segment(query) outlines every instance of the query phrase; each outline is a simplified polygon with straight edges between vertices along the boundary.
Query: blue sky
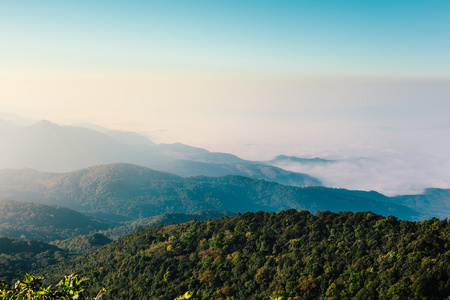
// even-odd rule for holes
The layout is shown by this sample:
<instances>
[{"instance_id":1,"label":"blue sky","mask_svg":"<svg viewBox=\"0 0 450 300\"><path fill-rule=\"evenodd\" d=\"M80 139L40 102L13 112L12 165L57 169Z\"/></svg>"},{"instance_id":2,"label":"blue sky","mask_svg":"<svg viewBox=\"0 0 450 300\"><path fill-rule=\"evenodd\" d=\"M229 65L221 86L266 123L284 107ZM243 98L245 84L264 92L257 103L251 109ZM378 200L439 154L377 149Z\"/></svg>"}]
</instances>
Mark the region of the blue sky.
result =
<instances>
[{"instance_id":1,"label":"blue sky","mask_svg":"<svg viewBox=\"0 0 450 300\"><path fill-rule=\"evenodd\" d=\"M114 71L160 75L160 71L168 75L181 74L232 76L345 76L443 78L450 78L450 38L450 2L446 1L9 1L0 4L0 28L2 32L0 62L11 70L17 63L26 70L30 68L62 71L85 70L110 72Z\"/></svg>"},{"instance_id":2,"label":"blue sky","mask_svg":"<svg viewBox=\"0 0 450 300\"><path fill-rule=\"evenodd\" d=\"M364 178L364 186L353 186L340 182L342 167L328 180L337 186L369 189L374 186L379 190L391 193L419 190L427 186L450 187L450 100L450 1L417 0L377 1L121 1L92 1L24 1L1 1L0 6L0 111L35 119L47 119L60 124L89 122L111 128L136 131L148 136L157 143L181 142L215 151L234 153L246 159L269 159L279 154L337 159L376 157L380 165L352 169L353 179Z\"/></svg>"}]
</instances>

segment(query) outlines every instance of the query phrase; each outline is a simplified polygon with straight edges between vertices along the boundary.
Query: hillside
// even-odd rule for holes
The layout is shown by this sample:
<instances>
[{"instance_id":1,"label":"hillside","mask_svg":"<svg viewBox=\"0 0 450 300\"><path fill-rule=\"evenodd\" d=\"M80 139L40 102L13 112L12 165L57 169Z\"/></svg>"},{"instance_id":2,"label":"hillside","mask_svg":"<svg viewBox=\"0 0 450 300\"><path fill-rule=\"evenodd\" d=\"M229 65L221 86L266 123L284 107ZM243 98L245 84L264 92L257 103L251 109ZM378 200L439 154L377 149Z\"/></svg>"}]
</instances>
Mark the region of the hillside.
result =
<instances>
[{"instance_id":1,"label":"hillside","mask_svg":"<svg viewBox=\"0 0 450 300\"><path fill-rule=\"evenodd\" d=\"M155 216L122 223L122 226L113 227L107 230L98 231L103 235L109 238L114 240L118 238L137 231L147 227L159 225L175 224L187 222L196 220L194 221L208 220L220 218L226 216L234 216L237 214L232 212L214 211L202 211L190 214L176 213L166 213L159 215Z\"/></svg>"},{"instance_id":2,"label":"hillside","mask_svg":"<svg viewBox=\"0 0 450 300\"><path fill-rule=\"evenodd\" d=\"M40 240L49 242L58 239L64 239L90 233L95 231L108 229L111 225L103 221L99 221L67 208L46 205L34 203L30 203L8 200L0 200L0 236L5 236L26 239Z\"/></svg>"},{"instance_id":3,"label":"hillside","mask_svg":"<svg viewBox=\"0 0 450 300\"><path fill-rule=\"evenodd\" d=\"M195 176L201 176L218 177L232 174L253 178L262 179L275 182L286 185L298 186L302 187L309 186L322 186L321 182L317 179L306 174L293 172L276 167L258 163L245 161L217 163L209 163L186 160L177 160L167 164L152 167L158 170L164 171L184 177Z\"/></svg>"},{"instance_id":4,"label":"hillside","mask_svg":"<svg viewBox=\"0 0 450 300\"><path fill-rule=\"evenodd\" d=\"M82 235L63 240L52 241L51 244L59 247L59 248L68 250L72 253L79 254L83 254L105 245L121 237L138 231L145 228L152 226L184 223L192 221L198 221L216 219L226 216L235 216L236 213L215 211L203 211L193 214L171 213L162 214L157 216L137 220L120 224L116 227L112 227L106 230L100 230L96 233L87 235Z\"/></svg>"},{"instance_id":5,"label":"hillside","mask_svg":"<svg viewBox=\"0 0 450 300\"><path fill-rule=\"evenodd\" d=\"M31 170L0 170L0 198L5 198L63 206L101 218L112 221L129 221L170 212L193 213L205 210L214 210L236 212L259 211L277 211L290 208L308 210L313 212L317 210L344 211L370 211L384 215L393 215L402 219L420 219L419 213L407 207L389 202L389 198L374 192L353 191L320 187L301 187L286 186L271 182L239 176L209 177L196 177L184 178L167 173L155 171L147 168L129 164L108 164L67 173L42 173Z\"/></svg>"},{"instance_id":6,"label":"hillside","mask_svg":"<svg viewBox=\"0 0 450 300\"><path fill-rule=\"evenodd\" d=\"M34 269L46 267L69 258L70 257L69 252L52 245L37 241L27 240L26 241L17 239L4 237L0 236L0 280L5 280L8 282L22 278L25 273Z\"/></svg>"},{"instance_id":7,"label":"hillside","mask_svg":"<svg viewBox=\"0 0 450 300\"><path fill-rule=\"evenodd\" d=\"M404 195L392 197L392 202L410 207L415 210L420 211L425 215L429 217L437 217L442 219L450 217L450 189L442 189L430 188L425 190L422 194L414 195Z\"/></svg>"},{"instance_id":8,"label":"hillside","mask_svg":"<svg viewBox=\"0 0 450 300\"><path fill-rule=\"evenodd\" d=\"M89 252L95 249L110 243L112 240L99 233L95 233L88 235L82 235L60 241L53 241L51 244L68 251L71 253L79 255L80 254L84 254Z\"/></svg>"},{"instance_id":9,"label":"hillside","mask_svg":"<svg viewBox=\"0 0 450 300\"><path fill-rule=\"evenodd\" d=\"M450 226L448 222L435 219L419 222L400 221L393 217L384 217L370 213L336 213L323 212L315 216L305 211L286 210L276 213L258 212L208 221L195 221L183 224L151 227L127 236L85 255L38 272L38 274L57 280L64 274L75 272L91 278L88 290L94 293L103 287L107 289L104 299L171 299L189 292L202 299L223 299L230 297L237 299L363 299L444 299L450 295L450 254Z\"/></svg>"}]
</instances>

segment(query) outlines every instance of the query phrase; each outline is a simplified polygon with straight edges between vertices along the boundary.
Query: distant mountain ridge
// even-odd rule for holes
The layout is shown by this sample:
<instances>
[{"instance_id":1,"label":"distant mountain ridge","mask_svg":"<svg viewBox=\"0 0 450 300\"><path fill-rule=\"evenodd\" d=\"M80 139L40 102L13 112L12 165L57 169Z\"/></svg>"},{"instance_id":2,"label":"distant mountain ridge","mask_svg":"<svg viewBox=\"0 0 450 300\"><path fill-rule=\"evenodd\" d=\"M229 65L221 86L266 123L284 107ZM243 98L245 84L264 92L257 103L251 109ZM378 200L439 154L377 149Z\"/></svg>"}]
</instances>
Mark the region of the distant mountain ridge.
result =
<instances>
[{"instance_id":1,"label":"distant mountain ridge","mask_svg":"<svg viewBox=\"0 0 450 300\"><path fill-rule=\"evenodd\" d=\"M390 198L375 192L354 191L321 187L307 187L303 188L283 185L262 180L239 176L207 177L202 176L185 178L139 166L130 164L107 164L67 173L42 173L30 170L0 170L0 198L6 198L57 205L66 207L112 221L134 220L170 212L193 213L204 210L215 210L236 212L257 211L277 211L290 208L308 210L313 212L317 210L344 211L371 211L384 215L393 215L403 219L420 219L420 213L402 205L391 203Z\"/></svg>"},{"instance_id":2,"label":"distant mountain ridge","mask_svg":"<svg viewBox=\"0 0 450 300\"><path fill-rule=\"evenodd\" d=\"M68 172L102 164L117 163L131 163L170 172L184 176L204 175L209 176L236 175L244 175L296 186L321 185L320 181L307 175L283 170L279 168L265 165L256 166L254 162L244 160L232 154L222 153L214 153L207 150L178 143L157 145L145 137L136 133L113 130L106 132L106 128L99 128L91 124L79 126L60 126L44 120L31 126L19 128L11 128L3 130L0 134L3 143L0 149L0 168L11 168L15 169L30 168L42 171L55 172Z\"/></svg>"},{"instance_id":3,"label":"distant mountain ridge","mask_svg":"<svg viewBox=\"0 0 450 300\"><path fill-rule=\"evenodd\" d=\"M272 164L283 163L292 163L313 164L324 164L337 162L334 160L330 160L316 157L314 158L302 158L294 156L278 155L273 159L268 162Z\"/></svg>"},{"instance_id":4,"label":"distant mountain ridge","mask_svg":"<svg viewBox=\"0 0 450 300\"><path fill-rule=\"evenodd\" d=\"M195 212L202 209L213 209L224 210L227 204L217 196L215 201L206 200L207 196L198 196L184 195L177 190L189 182L194 183L196 179L185 180L181 178L161 179L157 185L169 182L173 185L161 192L161 186L154 187L157 195L150 196L143 192L149 187L143 187L139 192L133 191L131 198L139 203L135 196L142 192L141 197L171 204L163 209L157 206L143 214L135 213L136 207L126 207L127 212L118 213L109 205L101 204L95 198L98 192L102 193L101 199L124 198L115 184L105 179L95 178L91 171L80 171L84 168L117 163L129 163L172 173L183 177L198 176L217 176L235 175L261 179L286 185L302 187L322 185L319 180L305 174L287 171L274 165L293 162L316 165L333 163L336 161L319 158L304 158L281 155L266 163L243 160L234 155L225 153L213 153L203 149L178 143L156 145L144 136L132 132L110 131L90 125L94 130L77 126L60 126L47 121L41 121L31 126L8 129L1 133L3 143L0 149L0 168L7 167L14 169L25 167L61 173L60 174L36 172L31 169L17 170L2 170L9 175L0 179L0 185L5 187L2 198L51 203L67 207L109 220L125 221L173 211L173 209L182 207L185 213ZM406 218L438 217L445 218L450 214L449 196L445 193L424 194L424 195L408 195L396 197L381 197L369 200L398 204L400 208L406 206L416 212L411 214L407 213ZM329 202L324 206L325 189L318 198L308 204L288 204L312 211L316 209L363 209L358 205L351 207L346 199L340 204ZM30 185L25 189L13 182L22 176ZM99 183L104 180L97 191L92 184L91 190L85 188L90 180ZM267 205L256 205L252 197L250 209L266 209ZM219 185L219 182L212 183L213 179L203 179L209 184L202 184L205 192L209 185ZM375 206L378 213L386 215L385 204ZM270 210L287 208L286 204L280 205L281 202L273 205ZM84 172L89 173L91 177L80 180ZM358 192L349 190L349 196L354 197ZM33 182L35 175L40 178L39 184ZM331 198L336 202L337 188ZM176 201L192 207L177 206ZM368 197L369 193L357 196L364 199ZM62 174L73 170L73 174L69 176ZM138 182L139 178L133 177L134 170L129 174ZM371 209L372 202L368 202L367 210ZM106 191L109 186L113 191ZM14 183L7 188L10 182ZM419 210L421 217L417 216Z\"/></svg>"},{"instance_id":5,"label":"distant mountain ridge","mask_svg":"<svg viewBox=\"0 0 450 300\"><path fill-rule=\"evenodd\" d=\"M177 160L161 166L154 166L152 167L158 170L165 171L184 177L195 176L204 176L215 177L229 175L238 175L253 178L262 179L275 182L286 185L298 186L302 187L309 186L319 186L323 184L316 178L305 174L288 171L274 166L269 166L265 164L245 161L235 162L213 163L208 163L186 160Z\"/></svg>"},{"instance_id":6,"label":"distant mountain ridge","mask_svg":"<svg viewBox=\"0 0 450 300\"><path fill-rule=\"evenodd\" d=\"M446 189L428 188L422 194L414 195L403 195L399 196L391 197L391 200L395 203L408 206L415 210L420 211L425 215L429 217L437 217L441 219L450 218L450 189Z\"/></svg>"},{"instance_id":7,"label":"distant mountain ridge","mask_svg":"<svg viewBox=\"0 0 450 300\"><path fill-rule=\"evenodd\" d=\"M47 171L68 171L104 163L123 162L151 164L171 161L171 159L161 154L150 146L134 146L119 142L109 135L81 127L59 126L47 121L40 121L34 125L10 131L9 134L4 135L4 146L0 151L0 165L4 168L30 168Z\"/></svg>"}]
</instances>

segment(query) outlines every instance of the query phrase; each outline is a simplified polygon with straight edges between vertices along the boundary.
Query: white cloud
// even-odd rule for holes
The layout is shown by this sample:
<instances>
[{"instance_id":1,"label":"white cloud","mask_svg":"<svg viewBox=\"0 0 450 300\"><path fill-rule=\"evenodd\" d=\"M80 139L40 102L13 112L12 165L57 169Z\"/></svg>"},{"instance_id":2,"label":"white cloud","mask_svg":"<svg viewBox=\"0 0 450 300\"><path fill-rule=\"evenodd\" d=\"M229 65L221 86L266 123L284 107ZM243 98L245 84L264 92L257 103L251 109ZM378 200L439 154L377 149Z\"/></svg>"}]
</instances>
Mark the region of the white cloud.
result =
<instances>
[{"instance_id":1,"label":"white cloud","mask_svg":"<svg viewBox=\"0 0 450 300\"><path fill-rule=\"evenodd\" d=\"M377 155L370 157L357 157L346 159L338 160L332 163L321 164L279 163L277 166L293 171L306 173L316 177L322 181L325 186L358 190L374 190L389 196L405 194L414 194L421 193L423 189L431 187L442 188L450 188L450 182L445 179L450 178L450 162L442 158L418 153L383 153L381 148Z\"/></svg>"}]
</instances>

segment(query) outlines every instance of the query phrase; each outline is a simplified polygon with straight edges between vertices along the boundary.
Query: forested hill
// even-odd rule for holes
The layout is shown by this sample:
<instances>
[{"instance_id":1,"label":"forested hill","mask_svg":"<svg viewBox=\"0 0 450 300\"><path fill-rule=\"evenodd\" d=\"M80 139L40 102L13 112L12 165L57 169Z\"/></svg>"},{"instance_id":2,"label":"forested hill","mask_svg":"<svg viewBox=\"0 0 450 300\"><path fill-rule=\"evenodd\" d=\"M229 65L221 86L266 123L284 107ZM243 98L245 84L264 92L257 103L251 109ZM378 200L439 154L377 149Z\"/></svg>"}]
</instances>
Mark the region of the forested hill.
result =
<instances>
[{"instance_id":1,"label":"forested hill","mask_svg":"<svg viewBox=\"0 0 450 300\"><path fill-rule=\"evenodd\" d=\"M8 198L18 200L63 206L108 220L117 221L133 220L170 212L193 213L204 210L214 210L236 212L259 211L277 211L290 208L307 210L313 212L317 210L344 211L370 211L387 216L392 215L402 219L416 220L421 218L419 213L403 205L392 203L389 198L378 193L319 187L301 187L286 186L271 182L239 176L209 177L193 177L185 178L135 165L127 164L108 164L67 173L41 173L30 169L18 170L9 170L5 169L0 171L0 198Z\"/></svg>"},{"instance_id":2,"label":"forested hill","mask_svg":"<svg viewBox=\"0 0 450 300\"><path fill-rule=\"evenodd\" d=\"M123 223L119 224L122 226L112 227L107 230L101 230L100 232L107 237L114 240L118 238L137 231L144 228L151 226L173 224L183 223L195 220L206 220L217 219L226 216L234 216L238 214L232 212L216 211L202 211L195 213L191 214L175 213L167 213L147 218L140 219L133 221Z\"/></svg>"},{"instance_id":3,"label":"forested hill","mask_svg":"<svg viewBox=\"0 0 450 300\"><path fill-rule=\"evenodd\" d=\"M36 203L29 203L10 200L0 200L0 236L5 236L17 238L39 240L48 242L58 239L65 239L81 235L88 234L95 231L108 229L112 225L106 222L97 220L70 209L56 206L45 205Z\"/></svg>"},{"instance_id":4,"label":"forested hill","mask_svg":"<svg viewBox=\"0 0 450 300\"><path fill-rule=\"evenodd\" d=\"M183 224L151 227L127 236L85 255L42 271L37 274L58 280L63 274L77 273L91 278L88 289L94 294L103 287L108 290L103 299L171 299L192 292L194 299L325 299L405 299L446 299L450 294L450 223L436 219L419 222L400 221L393 217L383 217L369 212L353 213L336 213L324 212L314 215L306 211L296 211L292 209L276 213L258 212L208 221L195 221Z\"/></svg>"},{"instance_id":5,"label":"forested hill","mask_svg":"<svg viewBox=\"0 0 450 300\"><path fill-rule=\"evenodd\" d=\"M47 244L43 242L30 240L24 240L5 237L0 236L0 280L5 280L10 283L11 281L21 279L23 275L33 269L42 268L51 265L69 258L70 256L69 252L52 245Z\"/></svg>"}]
</instances>

